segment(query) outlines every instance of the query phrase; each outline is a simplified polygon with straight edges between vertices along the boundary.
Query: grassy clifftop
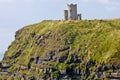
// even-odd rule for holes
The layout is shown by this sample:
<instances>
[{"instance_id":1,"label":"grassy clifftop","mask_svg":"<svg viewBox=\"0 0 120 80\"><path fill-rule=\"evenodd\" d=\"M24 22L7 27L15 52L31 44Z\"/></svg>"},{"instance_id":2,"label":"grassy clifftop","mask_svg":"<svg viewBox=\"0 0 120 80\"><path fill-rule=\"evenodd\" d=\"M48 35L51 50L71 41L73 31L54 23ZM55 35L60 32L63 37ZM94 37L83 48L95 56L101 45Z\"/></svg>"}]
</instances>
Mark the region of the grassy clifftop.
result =
<instances>
[{"instance_id":1,"label":"grassy clifftop","mask_svg":"<svg viewBox=\"0 0 120 80\"><path fill-rule=\"evenodd\" d=\"M5 54L5 58L8 59L13 57L17 52L21 51L23 53L18 57L14 59L19 62L21 62L20 63L24 61L25 63L26 64L30 58L39 55L45 55L47 52L59 49L61 47L69 46L70 48L70 54L78 52L77 55L84 56L88 57L88 59L92 58L98 61L104 61L108 62L112 60L113 61L114 59L114 61L120 58L119 54L120 48L120 20L103 21L95 20L90 21L86 20L84 21L44 21L40 23L32 25L25 27L20 30L16 32L16 38L14 42L11 43L13 44L9 46L8 50ZM43 46L37 45L37 41L42 35L47 37L48 36L43 43L44 44ZM80 50L79 52L77 51Z\"/></svg>"},{"instance_id":2,"label":"grassy clifftop","mask_svg":"<svg viewBox=\"0 0 120 80\"><path fill-rule=\"evenodd\" d=\"M19 65L28 66L40 66L42 62L43 65L44 64L47 66L51 66L57 71L61 69L66 69L71 67L72 66L85 70L84 67L87 62L93 61L96 63L90 69L94 71L98 69L103 63L108 65L111 66L111 65L120 66L120 20L93 20L73 21L53 21L49 20L51 21L43 21L39 23L27 26L23 28L16 32L15 39L9 47L4 56L2 63L6 63L13 66ZM41 63L40 63L38 64L39 59L41 59ZM37 65L34 63L35 59L37 64ZM78 63L77 61L78 58Z\"/></svg>"}]
</instances>

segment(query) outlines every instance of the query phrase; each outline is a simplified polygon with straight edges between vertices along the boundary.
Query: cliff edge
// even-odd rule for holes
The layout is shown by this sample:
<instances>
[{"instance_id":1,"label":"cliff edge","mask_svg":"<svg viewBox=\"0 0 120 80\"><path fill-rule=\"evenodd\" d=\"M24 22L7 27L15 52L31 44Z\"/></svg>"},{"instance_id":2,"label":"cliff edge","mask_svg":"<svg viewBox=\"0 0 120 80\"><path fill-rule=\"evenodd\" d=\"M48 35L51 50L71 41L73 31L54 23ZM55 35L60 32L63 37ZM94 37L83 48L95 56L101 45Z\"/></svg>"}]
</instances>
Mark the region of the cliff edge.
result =
<instances>
[{"instance_id":1,"label":"cliff edge","mask_svg":"<svg viewBox=\"0 0 120 80\"><path fill-rule=\"evenodd\" d=\"M16 32L15 39L12 43L8 48L8 49L5 53L3 60L0 63L0 79L17 80L42 80L40 79L47 80L61 80L65 79L69 80L100 79L119 79L120 77L120 20L93 20L71 21L57 21L47 20L39 23L27 26L21 29Z\"/></svg>"}]
</instances>

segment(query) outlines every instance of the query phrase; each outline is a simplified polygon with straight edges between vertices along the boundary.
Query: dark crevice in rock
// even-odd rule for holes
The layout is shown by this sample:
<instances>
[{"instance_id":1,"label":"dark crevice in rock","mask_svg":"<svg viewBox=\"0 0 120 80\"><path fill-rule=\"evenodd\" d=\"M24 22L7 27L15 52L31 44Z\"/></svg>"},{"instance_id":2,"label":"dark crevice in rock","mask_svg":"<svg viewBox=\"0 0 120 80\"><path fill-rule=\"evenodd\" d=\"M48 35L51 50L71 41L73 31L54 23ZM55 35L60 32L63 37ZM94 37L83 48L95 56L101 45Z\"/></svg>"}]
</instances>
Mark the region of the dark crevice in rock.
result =
<instances>
[{"instance_id":1,"label":"dark crevice in rock","mask_svg":"<svg viewBox=\"0 0 120 80\"><path fill-rule=\"evenodd\" d=\"M11 57L8 58L10 59L14 59L20 56L22 52L22 50L19 50L16 54Z\"/></svg>"},{"instance_id":2,"label":"dark crevice in rock","mask_svg":"<svg viewBox=\"0 0 120 80\"><path fill-rule=\"evenodd\" d=\"M31 65L35 59L33 58L31 58L28 64L28 69L32 68L31 67Z\"/></svg>"}]
</instances>

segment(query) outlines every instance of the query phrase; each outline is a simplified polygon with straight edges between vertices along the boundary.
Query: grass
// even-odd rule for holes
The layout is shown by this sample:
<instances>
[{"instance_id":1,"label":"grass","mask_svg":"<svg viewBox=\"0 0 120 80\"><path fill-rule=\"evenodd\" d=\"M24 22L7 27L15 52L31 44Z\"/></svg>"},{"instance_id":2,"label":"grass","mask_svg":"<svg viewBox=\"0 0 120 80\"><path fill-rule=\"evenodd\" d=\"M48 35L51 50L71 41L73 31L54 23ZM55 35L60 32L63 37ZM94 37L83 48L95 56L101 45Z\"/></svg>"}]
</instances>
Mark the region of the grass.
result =
<instances>
[{"instance_id":1,"label":"grass","mask_svg":"<svg viewBox=\"0 0 120 80\"><path fill-rule=\"evenodd\" d=\"M16 36L15 41L12 42L5 54L3 62L9 62L9 64L16 63L14 64L24 65L28 66L29 60L33 57L42 56L43 58L48 54L53 51L56 51L60 49L65 49L63 48L69 47L69 53L67 53L68 57L68 61L69 59L71 54L77 54L78 56L85 57L81 63L80 64L79 66L77 63L77 67L81 67L82 65L83 69L85 65L84 64L91 59L95 61L96 61L96 65L100 66L102 62L106 63L107 64L111 64L120 65L120 55L119 57L120 51L120 20L92 20L72 21L55 21L49 20L51 21L42 21L42 22L27 26L23 28L16 32ZM67 61L65 63L58 63L54 62L50 63L50 64L59 69L65 69L71 65L72 64L67 64ZM43 34L45 37L44 42L46 43L43 45L42 46L37 43L36 43L40 38ZM59 52L54 56L59 57L66 55L66 51L61 51L63 52ZM23 52L17 58L13 58L20 49ZM55 75L57 78L57 72L54 72L53 75ZM95 67L92 68L96 71Z\"/></svg>"}]
</instances>

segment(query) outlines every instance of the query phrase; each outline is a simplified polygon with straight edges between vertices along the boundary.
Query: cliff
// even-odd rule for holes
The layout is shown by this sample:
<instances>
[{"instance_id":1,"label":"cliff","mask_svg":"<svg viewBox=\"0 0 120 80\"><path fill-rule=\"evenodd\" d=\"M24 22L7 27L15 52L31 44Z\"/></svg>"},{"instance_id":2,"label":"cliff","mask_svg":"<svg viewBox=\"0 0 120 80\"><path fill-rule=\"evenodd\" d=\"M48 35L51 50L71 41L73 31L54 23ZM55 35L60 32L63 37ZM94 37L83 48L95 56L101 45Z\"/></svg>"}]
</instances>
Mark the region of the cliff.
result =
<instances>
[{"instance_id":1,"label":"cliff","mask_svg":"<svg viewBox=\"0 0 120 80\"><path fill-rule=\"evenodd\" d=\"M0 63L0 79L17 80L42 80L40 79L47 80L61 80L65 79L69 80L70 79L74 80L85 79L101 79L116 78L120 78L120 72L119 74L120 66L120 20L93 20L71 21L57 21L47 20L39 23L27 26L21 29L16 32L15 39L8 48L8 49L5 53L4 58Z\"/></svg>"}]
</instances>

